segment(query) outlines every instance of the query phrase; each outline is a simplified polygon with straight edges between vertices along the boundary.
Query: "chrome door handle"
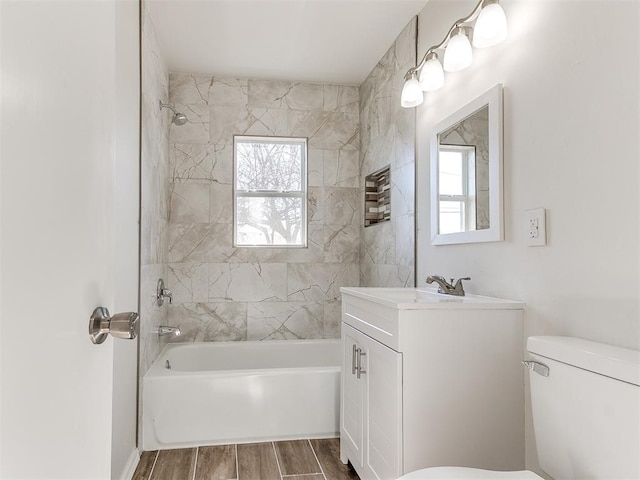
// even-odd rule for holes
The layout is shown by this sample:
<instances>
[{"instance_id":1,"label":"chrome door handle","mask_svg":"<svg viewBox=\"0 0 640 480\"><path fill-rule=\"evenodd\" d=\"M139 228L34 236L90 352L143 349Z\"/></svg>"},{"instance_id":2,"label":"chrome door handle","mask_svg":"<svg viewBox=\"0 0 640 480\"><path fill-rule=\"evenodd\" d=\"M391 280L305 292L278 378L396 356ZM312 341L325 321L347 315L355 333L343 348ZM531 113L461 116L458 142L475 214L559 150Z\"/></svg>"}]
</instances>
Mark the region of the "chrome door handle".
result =
<instances>
[{"instance_id":1,"label":"chrome door handle","mask_svg":"<svg viewBox=\"0 0 640 480\"><path fill-rule=\"evenodd\" d=\"M134 312L129 312L121 313L110 316L108 309L104 307L97 307L93 312L90 318L89 325L89 333L92 343L97 344L102 344L110 333L114 338L131 339L136 338L139 328L139 315Z\"/></svg>"}]
</instances>

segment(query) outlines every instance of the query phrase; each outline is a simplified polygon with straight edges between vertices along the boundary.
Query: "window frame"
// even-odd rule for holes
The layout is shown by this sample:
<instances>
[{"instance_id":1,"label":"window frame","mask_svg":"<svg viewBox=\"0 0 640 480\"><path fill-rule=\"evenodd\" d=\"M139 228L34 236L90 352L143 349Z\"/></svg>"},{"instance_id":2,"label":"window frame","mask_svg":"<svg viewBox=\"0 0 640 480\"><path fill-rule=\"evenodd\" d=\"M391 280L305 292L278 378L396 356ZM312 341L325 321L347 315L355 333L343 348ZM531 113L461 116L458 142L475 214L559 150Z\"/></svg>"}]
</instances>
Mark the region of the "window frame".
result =
<instances>
[{"instance_id":1,"label":"window frame","mask_svg":"<svg viewBox=\"0 0 640 480\"><path fill-rule=\"evenodd\" d=\"M308 166L308 139L303 137L266 136L245 135L233 135L233 183L232 187L233 197L233 248L240 248L308 248L308 180L307 176ZM301 190L284 191L256 189L252 190L244 190L238 189L237 182L237 147L238 143L256 143L302 145L301 170ZM249 244L240 244L238 236L238 198L302 198L301 225L301 244L269 244L265 243Z\"/></svg>"}]
</instances>

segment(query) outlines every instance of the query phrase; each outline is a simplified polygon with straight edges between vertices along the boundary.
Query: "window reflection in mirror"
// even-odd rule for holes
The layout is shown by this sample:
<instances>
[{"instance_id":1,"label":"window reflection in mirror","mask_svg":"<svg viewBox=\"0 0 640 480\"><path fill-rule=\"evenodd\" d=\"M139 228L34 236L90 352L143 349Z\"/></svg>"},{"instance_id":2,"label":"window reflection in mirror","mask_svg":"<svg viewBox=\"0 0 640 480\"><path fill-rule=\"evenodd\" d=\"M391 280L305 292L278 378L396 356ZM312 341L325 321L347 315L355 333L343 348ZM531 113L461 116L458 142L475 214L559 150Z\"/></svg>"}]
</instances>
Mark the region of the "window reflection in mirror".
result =
<instances>
[{"instance_id":1,"label":"window reflection in mirror","mask_svg":"<svg viewBox=\"0 0 640 480\"><path fill-rule=\"evenodd\" d=\"M438 134L438 182L439 234L446 234L487 229L490 225L489 216L489 194L488 107L487 105L452 127Z\"/></svg>"},{"instance_id":2,"label":"window reflection in mirror","mask_svg":"<svg viewBox=\"0 0 640 480\"><path fill-rule=\"evenodd\" d=\"M441 146L439 150L439 208L440 212L439 219L440 223L439 228L439 233L451 233L472 230L476 230L476 194L475 171L475 147L464 145Z\"/></svg>"}]
</instances>

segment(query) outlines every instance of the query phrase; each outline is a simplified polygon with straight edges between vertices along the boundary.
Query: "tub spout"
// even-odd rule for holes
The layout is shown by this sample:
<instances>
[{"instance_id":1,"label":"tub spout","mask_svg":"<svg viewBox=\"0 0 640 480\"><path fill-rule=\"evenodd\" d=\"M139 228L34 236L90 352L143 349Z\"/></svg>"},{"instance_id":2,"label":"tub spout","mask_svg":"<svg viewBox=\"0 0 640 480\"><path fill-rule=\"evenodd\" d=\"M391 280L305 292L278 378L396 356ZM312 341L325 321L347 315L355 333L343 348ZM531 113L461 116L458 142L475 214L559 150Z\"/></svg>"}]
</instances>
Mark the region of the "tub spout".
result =
<instances>
[{"instance_id":1,"label":"tub spout","mask_svg":"<svg viewBox=\"0 0 640 480\"><path fill-rule=\"evenodd\" d=\"M164 326L159 326L159 327L157 331L158 335L162 336L163 335L167 335L172 334L176 336L180 336L181 334L180 327Z\"/></svg>"}]
</instances>

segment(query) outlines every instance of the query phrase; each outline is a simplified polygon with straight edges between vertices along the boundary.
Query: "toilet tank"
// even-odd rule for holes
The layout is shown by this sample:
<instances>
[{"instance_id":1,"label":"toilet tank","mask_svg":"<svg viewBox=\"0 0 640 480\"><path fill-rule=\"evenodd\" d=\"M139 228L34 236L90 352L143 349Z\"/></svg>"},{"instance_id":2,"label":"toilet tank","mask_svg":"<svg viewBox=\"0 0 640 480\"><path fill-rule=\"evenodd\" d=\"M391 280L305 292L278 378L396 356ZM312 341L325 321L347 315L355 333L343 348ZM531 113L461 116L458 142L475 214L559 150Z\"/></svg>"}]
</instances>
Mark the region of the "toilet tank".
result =
<instances>
[{"instance_id":1,"label":"toilet tank","mask_svg":"<svg viewBox=\"0 0 640 480\"><path fill-rule=\"evenodd\" d=\"M545 369L537 368L529 373L534 431L540 467L556 480L572 479L640 479L640 352L632 350L570 337L530 337L527 342L527 348L533 360L549 367L548 377L538 372Z\"/></svg>"}]
</instances>

